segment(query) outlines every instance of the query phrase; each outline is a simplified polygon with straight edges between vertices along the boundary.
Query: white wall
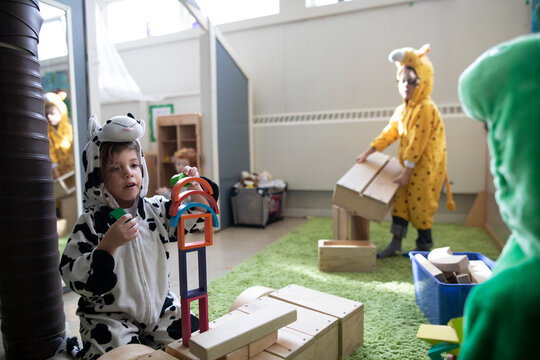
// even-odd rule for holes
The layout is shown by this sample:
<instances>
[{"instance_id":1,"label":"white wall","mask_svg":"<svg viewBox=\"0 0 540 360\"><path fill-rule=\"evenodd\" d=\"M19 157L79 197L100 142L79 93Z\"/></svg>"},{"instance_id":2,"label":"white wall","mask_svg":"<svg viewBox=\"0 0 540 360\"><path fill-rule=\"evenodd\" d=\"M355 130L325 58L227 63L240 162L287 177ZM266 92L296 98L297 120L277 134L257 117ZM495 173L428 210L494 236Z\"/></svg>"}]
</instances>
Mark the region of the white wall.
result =
<instances>
[{"instance_id":1,"label":"white wall","mask_svg":"<svg viewBox=\"0 0 540 360\"><path fill-rule=\"evenodd\" d=\"M282 0L282 14L219 27L234 51L236 58L249 75L253 87L253 115L386 107L395 107L400 101L395 82L395 67L385 59L392 49L404 46L419 47L428 41L433 46L429 55L435 67L435 84L432 96L437 104L458 104L457 83L461 71L485 50L498 43L530 32L531 5L524 1L508 0L428 0L412 2L399 0L358 0L319 8L303 9L303 0ZM118 49L127 67L145 95L166 97L154 103L175 103L175 112L200 112L200 77L198 40L199 30L192 30L181 34L120 45ZM349 147L346 154L340 150L344 141L326 126L311 127L293 137L284 132L275 135L272 128L257 128L254 132L254 171L267 170L287 180L299 172L309 179L313 173L324 170L324 164L334 164L335 178L351 161L347 158L336 164L336 160L363 150L375 129L357 121L351 134L350 125L345 132L356 149ZM479 147L483 149L483 138L475 142L475 137L482 135L474 121L459 121L451 123L447 120L449 143L449 163L471 179L484 179L485 157L476 153ZM298 151L284 158L282 152L272 151L271 141L286 148ZM321 185L307 182L305 186L299 185L297 189L331 189L328 181ZM478 180L461 188L461 192L476 192ZM478 154L472 164L466 156L468 152ZM314 143L325 149L313 151ZM463 160L468 161L466 168L459 165ZM364 8L375 3L378 7ZM356 137L354 131L365 135ZM318 158L310 157L316 151Z\"/></svg>"}]
</instances>

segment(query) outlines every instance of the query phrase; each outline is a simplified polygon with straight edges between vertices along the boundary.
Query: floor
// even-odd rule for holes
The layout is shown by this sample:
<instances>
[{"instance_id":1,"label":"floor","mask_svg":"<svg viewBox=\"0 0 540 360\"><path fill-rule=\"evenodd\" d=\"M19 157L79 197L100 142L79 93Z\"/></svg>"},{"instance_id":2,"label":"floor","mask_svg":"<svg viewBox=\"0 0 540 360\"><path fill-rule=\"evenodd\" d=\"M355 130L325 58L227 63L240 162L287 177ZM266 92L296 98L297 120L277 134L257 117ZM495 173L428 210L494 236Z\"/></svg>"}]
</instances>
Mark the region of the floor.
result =
<instances>
[{"instance_id":1,"label":"floor","mask_svg":"<svg viewBox=\"0 0 540 360\"><path fill-rule=\"evenodd\" d=\"M305 222L305 218L288 217L283 220L269 224L266 228L240 227L231 227L213 234L213 245L207 248L207 275L209 281L222 275L284 235ZM66 320L66 331L68 336L78 336L79 321L75 313L79 296L72 292L66 292L63 297ZM171 254L171 288L175 294L179 295L178 261L178 257L172 254L176 254L176 242L167 245ZM197 257L189 257L196 254L192 252L188 256L188 288L196 287L198 283L197 266ZM2 343L0 340L0 360L6 360ZM64 355L53 358L57 360L64 359L72 359Z\"/></svg>"}]
</instances>

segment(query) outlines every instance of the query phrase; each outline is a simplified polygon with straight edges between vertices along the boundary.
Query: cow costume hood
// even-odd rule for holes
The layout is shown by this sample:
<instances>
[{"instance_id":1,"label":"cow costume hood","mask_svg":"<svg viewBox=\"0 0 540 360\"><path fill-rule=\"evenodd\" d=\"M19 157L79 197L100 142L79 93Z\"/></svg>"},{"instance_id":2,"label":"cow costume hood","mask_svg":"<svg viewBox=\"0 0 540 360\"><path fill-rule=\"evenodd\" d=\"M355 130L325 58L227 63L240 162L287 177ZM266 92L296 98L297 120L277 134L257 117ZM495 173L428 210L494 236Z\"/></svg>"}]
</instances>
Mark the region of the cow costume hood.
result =
<instances>
[{"instance_id":1,"label":"cow costume hood","mask_svg":"<svg viewBox=\"0 0 540 360\"><path fill-rule=\"evenodd\" d=\"M83 199L83 205L85 210L105 205L114 209L119 207L116 201L105 187L102 178L102 171L99 160L100 156L100 145L105 142L126 142L133 141L138 145L142 171L142 184L139 199L147 195L149 181L146 163L143 155L141 143L139 139L144 135L145 128L145 124L143 120L136 120L131 113L126 116L116 116L106 121L101 127L95 115L90 118L88 131L89 141L84 150L82 155L85 177Z\"/></svg>"}]
</instances>

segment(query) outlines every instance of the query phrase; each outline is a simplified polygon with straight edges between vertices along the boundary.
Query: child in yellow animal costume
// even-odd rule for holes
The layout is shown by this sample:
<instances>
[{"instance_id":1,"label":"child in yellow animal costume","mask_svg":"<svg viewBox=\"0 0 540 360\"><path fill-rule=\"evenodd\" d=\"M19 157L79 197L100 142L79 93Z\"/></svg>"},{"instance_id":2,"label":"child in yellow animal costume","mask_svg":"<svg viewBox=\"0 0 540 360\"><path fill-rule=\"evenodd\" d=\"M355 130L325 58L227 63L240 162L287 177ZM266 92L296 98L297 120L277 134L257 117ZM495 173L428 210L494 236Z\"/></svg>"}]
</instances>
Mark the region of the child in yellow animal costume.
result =
<instances>
[{"instance_id":1,"label":"child in yellow animal costume","mask_svg":"<svg viewBox=\"0 0 540 360\"><path fill-rule=\"evenodd\" d=\"M69 123L67 107L63 100L67 97L65 92L55 93L49 92L44 95L45 109L45 113L48 123L49 148L53 172L53 179L61 176L73 170L74 168L73 141L73 134L72 125Z\"/></svg>"},{"instance_id":2,"label":"child in yellow animal costume","mask_svg":"<svg viewBox=\"0 0 540 360\"><path fill-rule=\"evenodd\" d=\"M446 145L444 125L436 105L430 97L433 84L433 67L425 54L430 50L429 45L424 45L421 49L403 48L392 51L389 56L389 60L397 65L398 89L403 99L403 103L397 107L388 124L364 152L357 157L358 163L365 161L368 156L376 151L382 151L399 138L399 160L404 167L402 173L393 181L400 184L392 211L392 220L391 231L393 238L389 246L377 254L380 258L401 254L401 241L406 235L409 221L417 229L416 250L427 251L433 246L431 230L434 215L437 210L440 193L446 174ZM453 209L453 203L449 203L449 208Z\"/></svg>"}]
</instances>

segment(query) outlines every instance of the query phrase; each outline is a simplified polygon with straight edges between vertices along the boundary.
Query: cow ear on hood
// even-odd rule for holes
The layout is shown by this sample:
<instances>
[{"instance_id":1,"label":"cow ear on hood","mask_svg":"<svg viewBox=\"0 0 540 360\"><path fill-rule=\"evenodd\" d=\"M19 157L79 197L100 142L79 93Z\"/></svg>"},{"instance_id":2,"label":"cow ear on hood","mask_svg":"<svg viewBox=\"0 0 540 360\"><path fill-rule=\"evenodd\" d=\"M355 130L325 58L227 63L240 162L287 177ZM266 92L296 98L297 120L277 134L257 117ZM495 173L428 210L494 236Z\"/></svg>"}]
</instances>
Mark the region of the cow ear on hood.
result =
<instances>
[{"instance_id":1,"label":"cow ear on hood","mask_svg":"<svg viewBox=\"0 0 540 360\"><path fill-rule=\"evenodd\" d=\"M93 114L90 118L88 122L88 139L91 140L96 136L99 131L101 131L101 127L99 123L95 114Z\"/></svg>"}]
</instances>

